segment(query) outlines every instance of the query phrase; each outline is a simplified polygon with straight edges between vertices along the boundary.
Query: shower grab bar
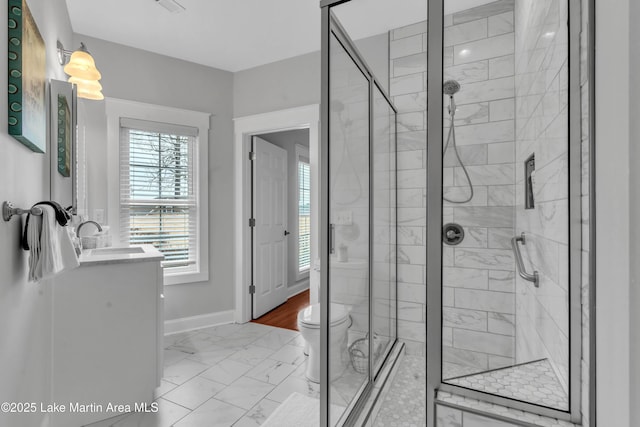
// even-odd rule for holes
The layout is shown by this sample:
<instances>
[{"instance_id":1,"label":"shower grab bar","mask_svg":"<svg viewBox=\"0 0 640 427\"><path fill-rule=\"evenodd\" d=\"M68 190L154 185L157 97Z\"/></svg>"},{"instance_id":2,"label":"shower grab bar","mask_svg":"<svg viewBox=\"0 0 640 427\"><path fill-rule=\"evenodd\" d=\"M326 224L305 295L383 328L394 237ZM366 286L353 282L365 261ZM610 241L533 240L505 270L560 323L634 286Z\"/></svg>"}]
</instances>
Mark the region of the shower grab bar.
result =
<instances>
[{"instance_id":1,"label":"shower grab bar","mask_svg":"<svg viewBox=\"0 0 640 427\"><path fill-rule=\"evenodd\" d=\"M21 215L29 213L33 215L40 216L42 215L42 208L38 207L33 207L29 209L23 209L15 207L13 203L6 201L2 205L2 214L4 221L10 221L14 215Z\"/></svg>"},{"instance_id":2,"label":"shower grab bar","mask_svg":"<svg viewBox=\"0 0 640 427\"><path fill-rule=\"evenodd\" d=\"M524 231L520 236L516 236L511 239L511 243L512 247L515 257L517 269L519 274L523 279L528 281L533 282L535 287L539 287L539 276L537 271L534 271L532 275L526 272L524 264L518 243L526 244Z\"/></svg>"}]
</instances>

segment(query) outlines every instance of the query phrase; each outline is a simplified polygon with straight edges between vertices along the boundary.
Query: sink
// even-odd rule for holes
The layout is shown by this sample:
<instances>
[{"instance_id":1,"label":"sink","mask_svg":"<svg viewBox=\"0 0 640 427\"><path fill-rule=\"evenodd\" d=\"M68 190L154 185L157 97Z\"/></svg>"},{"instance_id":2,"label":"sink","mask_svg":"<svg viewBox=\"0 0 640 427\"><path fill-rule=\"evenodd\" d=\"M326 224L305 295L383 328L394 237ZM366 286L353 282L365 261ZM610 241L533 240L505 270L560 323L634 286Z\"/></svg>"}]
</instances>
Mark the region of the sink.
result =
<instances>
[{"instance_id":1,"label":"sink","mask_svg":"<svg viewBox=\"0 0 640 427\"><path fill-rule=\"evenodd\" d=\"M145 253L144 247L111 247L94 249L90 250L90 254L95 256L102 255L106 255L129 254L141 254Z\"/></svg>"},{"instance_id":2,"label":"sink","mask_svg":"<svg viewBox=\"0 0 640 427\"><path fill-rule=\"evenodd\" d=\"M92 249L87 249L82 252L79 259L81 265L86 265L109 264L124 262L144 262L156 260L164 260L164 255L151 245L138 245L127 247L107 247Z\"/></svg>"}]
</instances>

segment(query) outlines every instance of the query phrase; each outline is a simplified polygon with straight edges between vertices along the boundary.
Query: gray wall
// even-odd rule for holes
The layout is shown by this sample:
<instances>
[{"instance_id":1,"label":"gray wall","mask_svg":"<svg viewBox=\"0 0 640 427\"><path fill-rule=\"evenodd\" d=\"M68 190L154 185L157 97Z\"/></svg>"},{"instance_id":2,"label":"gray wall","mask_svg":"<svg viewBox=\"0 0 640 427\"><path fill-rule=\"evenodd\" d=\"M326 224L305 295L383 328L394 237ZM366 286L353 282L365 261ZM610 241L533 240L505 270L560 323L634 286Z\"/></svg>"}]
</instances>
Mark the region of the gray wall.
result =
<instances>
[{"instance_id":1,"label":"gray wall","mask_svg":"<svg viewBox=\"0 0 640 427\"><path fill-rule=\"evenodd\" d=\"M304 279L297 281L297 248L295 244L298 238L298 228L297 224L298 212L297 197L298 189L296 145L301 145L309 149L309 129L300 129L260 135L260 137L271 143L284 149L287 151L288 187L287 215L289 236L288 245L288 284L289 288L296 286L308 287L309 280L308 276Z\"/></svg>"},{"instance_id":2,"label":"gray wall","mask_svg":"<svg viewBox=\"0 0 640 427\"><path fill-rule=\"evenodd\" d=\"M582 403L581 410L583 418L582 426L586 427L590 425L591 415L596 408L590 403L590 379L591 356L590 346L595 340L590 329L591 315L590 290L591 282L590 271L591 265L590 228L591 224L590 211L590 206L593 201L590 186L590 181L593 173L589 161L591 153L591 130L589 124L593 117L589 107L590 96L589 91L594 82L590 80L588 65L590 41L588 39L588 32L590 24L588 20L588 0L581 0L582 5L580 51L581 55L580 72L582 125L581 134L582 168L581 198L582 202L581 210L582 218L582 268L581 281L582 289L581 293L582 303L582 348L581 365L582 385L581 389L582 397Z\"/></svg>"},{"instance_id":3,"label":"gray wall","mask_svg":"<svg viewBox=\"0 0 640 427\"><path fill-rule=\"evenodd\" d=\"M630 86L630 116L636 119L631 120L630 139L636 142L630 145L629 168L631 173L630 182L637 184L630 186L630 218L640 218L640 185L640 170L637 166L640 161L640 147L637 143L640 139L640 120L636 120L640 113L640 84L638 76L640 76L640 29L636 24L640 18L640 3L634 0L630 5L630 40L630 76L632 76ZM630 393L631 402L640 402L640 309L640 262L631 262L630 306L636 308L631 310L630 353L631 366L630 379L631 388ZM640 259L640 239L638 239L639 228L637 222L633 222L631 231L635 238L630 240L630 259L635 260ZM640 425L640 404L631 405L630 425Z\"/></svg>"},{"instance_id":4,"label":"gray wall","mask_svg":"<svg viewBox=\"0 0 640 427\"><path fill-rule=\"evenodd\" d=\"M320 52L315 52L237 72L233 74L233 117L239 117L285 109L305 105L320 103Z\"/></svg>"},{"instance_id":5,"label":"gray wall","mask_svg":"<svg viewBox=\"0 0 640 427\"><path fill-rule=\"evenodd\" d=\"M0 379L0 402L50 402L51 350L51 293L46 283L39 284L27 283L28 254L19 247L21 231L21 220L15 217L9 222L0 221ZM6 125L2 125L0 137L0 202L8 200L23 208L49 197L49 155L35 154L7 134ZM67 46L72 46L72 31L64 0L30 0L29 5L46 45L48 78L65 79L63 71L57 62L56 45L57 39ZM46 415L38 412L29 414L0 414L0 425L21 427L45 425ZM4 122L7 116L7 92L3 89L0 102L0 116ZM7 59L7 28L0 32L0 44L3 50L2 57ZM7 3L0 10L0 22L7 23ZM3 88L8 87L7 72L3 71L0 80Z\"/></svg>"},{"instance_id":6,"label":"gray wall","mask_svg":"<svg viewBox=\"0 0 640 427\"><path fill-rule=\"evenodd\" d=\"M234 201L233 186L228 185L233 176L232 113L233 77L232 73L124 46L82 35L75 35L75 44L84 41L94 57L103 77L104 96L204 112L212 114L209 137L209 282L165 286L165 319L174 319L234 309L233 238L233 211ZM90 123L86 140L88 183L88 206L90 215L97 209L107 209L106 164L106 130L104 102L83 102L87 119Z\"/></svg>"},{"instance_id":7,"label":"gray wall","mask_svg":"<svg viewBox=\"0 0 640 427\"><path fill-rule=\"evenodd\" d=\"M596 208L596 295L597 383L597 426L638 425L631 420L638 417L638 383L634 381L640 373L640 358L637 353L640 345L638 333L637 313L640 306L640 297L632 285L638 278L637 240L640 235L640 228L637 220L638 196L637 166L640 161L640 154L637 150L639 106L635 97L639 83L637 57L629 55L636 53L639 36L636 28L640 13L633 0L621 0L614 2L596 1L595 82L595 166L596 186L594 195Z\"/></svg>"},{"instance_id":8,"label":"gray wall","mask_svg":"<svg viewBox=\"0 0 640 427\"><path fill-rule=\"evenodd\" d=\"M240 71L233 74L234 86L233 94L234 104L234 117L240 117L312 104L320 103L321 75L320 52L315 52ZM388 63L388 49L389 45L387 32L360 40L356 44L366 58L374 73L387 89L389 76Z\"/></svg>"},{"instance_id":9,"label":"gray wall","mask_svg":"<svg viewBox=\"0 0 640 427\"><path fill-rule=\"evenodd\" d=\"M389 92L389 74L390 70L389 55L389 33L384 33L354 41L355 45L362 55L367 64L371 69L379 82L387 93Z\"/></svg>"}]
</instances>

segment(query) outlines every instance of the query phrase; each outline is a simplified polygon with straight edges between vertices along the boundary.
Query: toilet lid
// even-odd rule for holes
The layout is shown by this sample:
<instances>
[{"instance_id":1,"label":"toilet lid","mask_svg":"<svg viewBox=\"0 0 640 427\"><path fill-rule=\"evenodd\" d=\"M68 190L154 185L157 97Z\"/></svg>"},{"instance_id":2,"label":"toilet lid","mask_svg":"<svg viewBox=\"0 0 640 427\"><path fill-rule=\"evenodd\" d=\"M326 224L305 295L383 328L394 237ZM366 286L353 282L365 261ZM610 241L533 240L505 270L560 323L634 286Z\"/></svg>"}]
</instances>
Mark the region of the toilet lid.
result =
<instances>
[{"instance_id":1,"label":"toilet lid","mask_svg":"<svg viewBox=\"0 0 640 427\"><path fill-rule=\"evenodd\" d=\"M320 323L320 310L321 308L319 303L310 306L299 312L298 317L299 324L300 323L311 326L319 327ZM330 308L331 325L340 324L348 318L348 313L344 305L335 303L331 303Z\"/></svg>"}]
</instances>

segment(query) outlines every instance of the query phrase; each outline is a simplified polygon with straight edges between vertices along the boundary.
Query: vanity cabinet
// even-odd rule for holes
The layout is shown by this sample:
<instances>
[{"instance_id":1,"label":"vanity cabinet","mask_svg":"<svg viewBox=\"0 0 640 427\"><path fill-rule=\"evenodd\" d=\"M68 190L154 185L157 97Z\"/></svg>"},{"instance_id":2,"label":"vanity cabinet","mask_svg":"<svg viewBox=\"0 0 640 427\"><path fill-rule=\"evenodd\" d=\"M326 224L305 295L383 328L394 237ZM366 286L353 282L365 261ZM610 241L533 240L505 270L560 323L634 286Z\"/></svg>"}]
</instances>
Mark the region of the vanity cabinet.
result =
<instances>
[{"instance_id":1,"label":"vanity cabinet","mask_svg":"<svg viewBox=\"0 0 640 427\"><path fill-rule=\"evenodd\" d=\"M52 402L66 406L66 412L51 414L52 427L77 427L119 415L114 405L123 405L133 411L153 402L155 388L159 385L162 374L163 310L163 276L161 264L162 254L150 246L134 256L113 251L94 256L82 254L80 268L61 274L52 281L53 357ZM74 412L70 405L86 405L81 412Z\"/></svg>"}]
</instances>

